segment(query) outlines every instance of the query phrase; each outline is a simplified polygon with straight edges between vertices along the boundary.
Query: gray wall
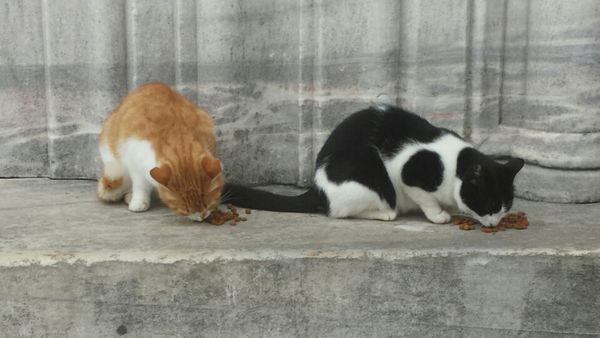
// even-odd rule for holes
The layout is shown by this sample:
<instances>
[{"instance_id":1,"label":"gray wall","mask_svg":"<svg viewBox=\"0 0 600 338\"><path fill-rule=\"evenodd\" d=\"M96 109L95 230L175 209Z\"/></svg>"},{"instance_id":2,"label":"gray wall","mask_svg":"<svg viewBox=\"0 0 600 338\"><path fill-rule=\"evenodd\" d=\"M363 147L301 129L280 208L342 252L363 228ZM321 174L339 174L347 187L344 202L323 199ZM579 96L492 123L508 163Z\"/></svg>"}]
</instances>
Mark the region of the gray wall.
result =
<instances>
[{"instance_id":1,"label":"gray wall","mask_svg":"<svg viewBox=\"0 0 600 338\"><path fill-rule=\"evenodd\" d=\"M436 124L456 130L490 154L523 156L528 163L516 186L521 197L564 202L600 201L600 1L538 0L431 0L252 0L119 0L0 0L0 172L0 176L46 176L60 178L95 178L100 169L96 144L101 122L129 89L148 81L158 80L171 84L209 111L216 121L221 156L231 179L248 183L309 184L315 155L330 130L348 114L373 102L395 103L420 113Z\"/></svg>"}]
</instances>

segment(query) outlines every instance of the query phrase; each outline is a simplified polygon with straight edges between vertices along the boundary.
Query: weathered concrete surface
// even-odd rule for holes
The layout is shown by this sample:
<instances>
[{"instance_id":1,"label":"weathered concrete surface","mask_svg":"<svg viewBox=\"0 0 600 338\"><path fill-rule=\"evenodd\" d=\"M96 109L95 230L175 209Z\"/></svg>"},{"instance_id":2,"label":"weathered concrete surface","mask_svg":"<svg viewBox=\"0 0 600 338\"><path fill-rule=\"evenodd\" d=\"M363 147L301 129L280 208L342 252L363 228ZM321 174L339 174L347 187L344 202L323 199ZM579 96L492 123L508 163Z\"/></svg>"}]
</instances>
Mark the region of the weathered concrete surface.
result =
<instances>
[{"instance_id":1,"label":"weathered concrete surface","mask_svg":"<svg viewBox=\"0 0 600 338\"><path fill-rule=\"evenodd\" d=\"M600 3L593 0L498 1L494 0L370 0L240 0L218 1L205 0L147 1L101 0L90 2L67 0L41 1L0 0L0 17L5 24L0 31L0 104L0 177L49 176L59 178L95 178L100 169L95 141L102 121L129 89L148 81L162 81L172 85L205 108L214 117L221 156L228 174L237 181L255 184L277 183L307 185L313 176L314 158L328 134L345 116L374 102L396 103L422 114L435 124L452 129L481 145L484 151L501 156L522 156L534 168L521 183L520 196L550 201L584 202L599 201L597 186L565 185L583 169L587 172L585 180L600 181L600 98L598 94ZM507 140L506 130L511 130L519 136ZM530 173L545 171L541 177ZM539 184L550 188L539 191Z\"/></svg>"},{"instance_id":2,"label":"weathered concrete surface","mask_svg":"<svg viewBox=\"0 0 600 338\"><path fill-rule=\"evenodd\" d=\"M70 337L117 336L126 330L131 337L204 336L208 337L257 336L361 337L365 336L464 337L579 337L600 335L600 294L597 287L600 276L600 205L550 204L517 200L514 209L525 210L531 218L530 229L486 235L478 231L465 232L448 225L430 225L419 215L406 216L392 222L330 219L319 215L283 214L255 211L237 226L213 226L194 222L174 215L157 203L146 213L132 214L122 205L99 204L94 195L94 181L0 180L0 316L0 332L9 337L53 336Z\"/></svg>"}]
</instances>

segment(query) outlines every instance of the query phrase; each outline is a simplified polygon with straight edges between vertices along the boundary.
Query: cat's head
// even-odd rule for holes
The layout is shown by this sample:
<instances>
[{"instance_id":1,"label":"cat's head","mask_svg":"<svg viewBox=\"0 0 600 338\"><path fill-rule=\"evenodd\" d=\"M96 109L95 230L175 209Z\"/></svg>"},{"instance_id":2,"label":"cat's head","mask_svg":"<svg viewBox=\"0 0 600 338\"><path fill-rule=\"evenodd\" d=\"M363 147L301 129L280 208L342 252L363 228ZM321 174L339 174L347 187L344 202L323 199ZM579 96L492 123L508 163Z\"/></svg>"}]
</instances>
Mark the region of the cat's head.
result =
<instances>
[{"instance_id":1,"label":"cat's head","mask_svg":"<svg viewBox=\"0 0 600 338\"><path fill-rule=\"evenodd\" d=\"M455 188L455 198L460 210L469 214L475 218L482 224L486 226L496 226L505 213L511 209L514 196L514 178L524 165L524 161L518 158L514 158L503 164L496 161L472 148L465 148L459 155L457 165L457 175L459 179Z\"/></svg>"},{"instance_id":2,"label":"cat's head","mask_svg":"<svg viewBox=\"0 0 600 338\"><path fill-rule=\"evenodd\" d=\"M158 188L159 196L164 203L177 214L188 216L194 220L200 221L205 219L219 204L224 183L221 162L209 155L205 155L199 158L175 165L171 164L161 164L161 166L153 168L150 173L153 179L160 184Z\"/></svg>"}]
</instances>

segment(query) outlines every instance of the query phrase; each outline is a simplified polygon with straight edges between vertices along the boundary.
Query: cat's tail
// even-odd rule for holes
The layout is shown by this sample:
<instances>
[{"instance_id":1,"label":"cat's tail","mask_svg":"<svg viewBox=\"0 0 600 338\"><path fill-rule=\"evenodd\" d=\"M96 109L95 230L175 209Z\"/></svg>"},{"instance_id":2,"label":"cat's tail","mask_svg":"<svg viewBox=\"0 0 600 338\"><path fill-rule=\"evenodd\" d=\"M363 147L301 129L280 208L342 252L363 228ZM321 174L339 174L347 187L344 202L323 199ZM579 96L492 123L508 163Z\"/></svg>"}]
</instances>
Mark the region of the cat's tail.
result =
<instances>
[{"instance_id":1,"label":"cat's tail","mask_svg":"<svg viewBox=\"0 0 600 338\"><path fill-rule=\"evenodd\" d=\"M314 187L312 187L300 195L294 196L281 195L258 189L230 183L226 183L223 190L222 199L223 203L230 203L238 207L269 211L286 212L313 213L324 212L326 209L326 198L323 193L318 190Z\"/></svg>"}]
</instances>

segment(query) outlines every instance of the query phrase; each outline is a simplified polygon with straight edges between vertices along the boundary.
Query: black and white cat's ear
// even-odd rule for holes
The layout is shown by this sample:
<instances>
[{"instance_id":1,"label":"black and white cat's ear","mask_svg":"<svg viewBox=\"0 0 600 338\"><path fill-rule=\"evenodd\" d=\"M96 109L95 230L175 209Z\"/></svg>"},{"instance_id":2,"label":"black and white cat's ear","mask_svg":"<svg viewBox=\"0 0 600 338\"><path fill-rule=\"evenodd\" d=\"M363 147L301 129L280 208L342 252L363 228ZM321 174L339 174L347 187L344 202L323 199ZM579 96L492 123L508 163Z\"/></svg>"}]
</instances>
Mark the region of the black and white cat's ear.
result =
<instances>
[{"instance_id":1,"label":"black and white cat's ear","mask_svg":"<svg viewBox=\"0 0 600 338\"><path fill-rule=\"evenodd\" d=\"M522 159L518 158L513 158L503 165L505 166L505 167L513 178L515 177L518 172L522 169L525 163L526 162Z\"/></svg>"},{"instance_id":2,"label":"black and white cat's ear","mask_svg":"<svg viewBox=\"0 0 600 338\"><path fill-rule=\"evenodd\" d=\"M472 184L476 186L480 186L482 182L482 173L483 169L481 164L474 164L468 171L466 177L468 181Z\"/></svg>"}]
</instances>

